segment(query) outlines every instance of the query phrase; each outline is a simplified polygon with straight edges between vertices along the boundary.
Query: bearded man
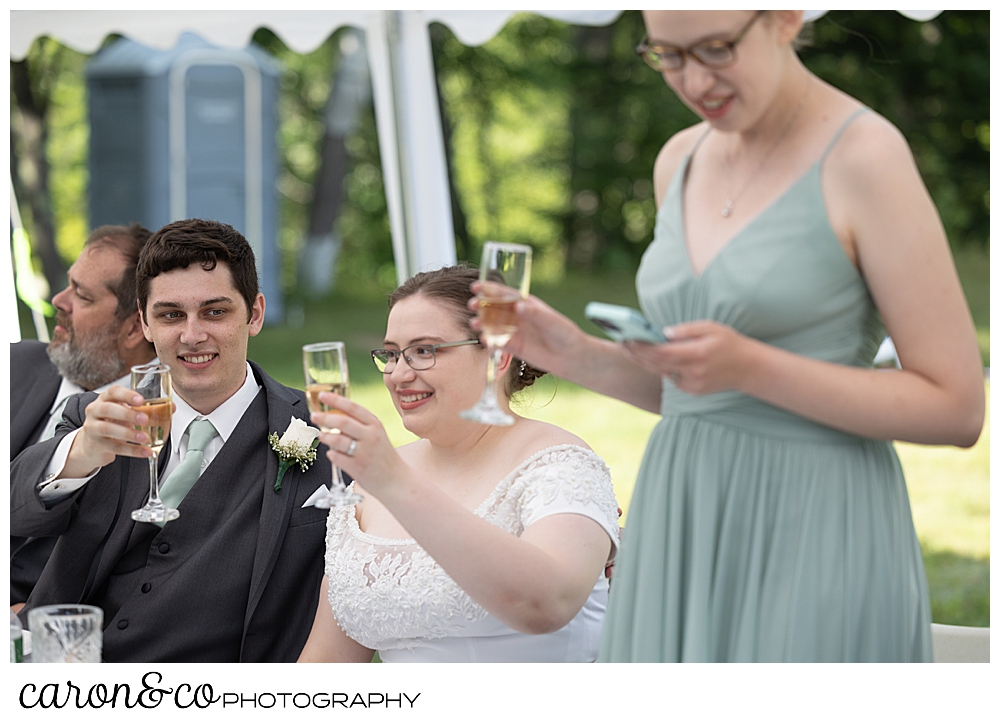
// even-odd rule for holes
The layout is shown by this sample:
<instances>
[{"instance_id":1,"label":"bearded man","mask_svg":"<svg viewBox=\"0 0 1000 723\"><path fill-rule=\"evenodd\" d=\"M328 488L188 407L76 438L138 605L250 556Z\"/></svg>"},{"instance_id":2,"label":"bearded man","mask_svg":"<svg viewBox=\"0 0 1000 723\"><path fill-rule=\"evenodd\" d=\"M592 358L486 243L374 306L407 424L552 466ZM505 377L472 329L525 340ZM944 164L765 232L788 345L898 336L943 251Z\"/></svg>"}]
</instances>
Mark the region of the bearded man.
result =
<instances>
[{"instance_id":1,"label":"bearded man","mask_svg":"<svg viewBox=\"0 0 1000 723\"><path fill-rule=\"evenodd\" d=\"M130 226L103 226L93 231L78 258L68 271L69 286L51 300L57 311L52 341L48 345L32 340L10 344L10 457L11 461L25 448L53 436L67 401L75 394L91 391L100 393L113 385L128 387L130 366L151 362L156 357L153 345L145 339L137 310L135 274L139 251L152 233L138 224ZM19 610L33 588L58 538L21 538L12 536L10 566L11 608Z\"/></svg>"}]
</instances>

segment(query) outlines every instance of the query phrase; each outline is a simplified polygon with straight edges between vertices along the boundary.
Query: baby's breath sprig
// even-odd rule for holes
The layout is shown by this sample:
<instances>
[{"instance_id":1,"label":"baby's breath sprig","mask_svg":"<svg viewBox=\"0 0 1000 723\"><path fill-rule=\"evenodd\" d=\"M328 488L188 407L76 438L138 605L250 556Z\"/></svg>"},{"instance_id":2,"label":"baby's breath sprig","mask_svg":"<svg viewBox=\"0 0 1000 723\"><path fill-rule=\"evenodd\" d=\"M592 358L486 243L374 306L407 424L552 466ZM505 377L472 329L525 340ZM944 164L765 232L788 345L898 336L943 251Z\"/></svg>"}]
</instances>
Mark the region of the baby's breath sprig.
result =
<instances>
[{"instance_id":1,"label":"baby's breath sprig","mask_svg":"<svg viewBox=\"0 0 1000 723\"><path fill-rule=\"evenodd\" d=\"M276 432L269 433L268 439L271 447L278 456L279 462L277 478L274 484L274 492L280 495L282 488L282 479L289 468L297 464L304 473L316 459L317 455L316 450L319 445L318 435L319 431L306 425L300 420L293 417L284 436L280 438Z\"/></svg>"}]
</instances>

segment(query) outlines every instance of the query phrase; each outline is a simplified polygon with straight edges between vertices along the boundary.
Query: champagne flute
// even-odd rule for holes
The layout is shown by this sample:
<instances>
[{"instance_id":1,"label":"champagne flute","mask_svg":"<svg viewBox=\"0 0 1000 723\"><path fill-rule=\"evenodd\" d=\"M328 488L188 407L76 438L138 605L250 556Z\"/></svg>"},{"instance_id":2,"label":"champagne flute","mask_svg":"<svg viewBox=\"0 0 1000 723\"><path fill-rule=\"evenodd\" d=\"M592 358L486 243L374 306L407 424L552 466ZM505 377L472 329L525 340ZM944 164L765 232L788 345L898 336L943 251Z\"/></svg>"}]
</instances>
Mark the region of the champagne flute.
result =
<instances>
[{"instance_id":1,"label":"champagne flute","mask_svg":"<svg viewBox=\"0 0 1000 723\"><path fill-rule=\"evenodd\" d=\"M345 346L342 341L309 344L302 347L307 402L310 412L341 413L321 402L319 396L323 392L331 392L347 397L349 389L349 380ZM363 497L348 490L340 467L334 466L334 483L325 500L317 500L315 506L324 509L334 506L350 506L362 501ZM323 432L341 433L337 428L320 426Z\"/></svg>"},{"instance_id":2,"label":"champagne flute","mask_svg":"<svg viewBox=\"0 0 1000 723\"><path fill-rule=\"evenodd\" d=\"M483 336L489 352L486 386L482 396L475 406L460 413L461 418L489 425L508 426L514 424L514 418L503 411L498 402L497 395L496 369L501 359L502 349L517 330L518 321L515 306L518 301L528 295L532 249L525 245L491 242L487 242L484 247L480 271L481 289L479 295L479 318Z\"/></svg>"},{"instance_id":3,"label":"champagne flute","mask_svg":"<svg viewBox=\"0 0 1000 723\"><path fill-rule=\"evenodd\" d=\"M159 498L158 470L157 459L160 452L170 435L172 415L172 387L170 367L163 364L147 364L131 367L131 388L142 395L145 402L135 410L145 413L148 418L148 424L134 427L148 434L150 441L143 445L153 450L152 456L148 458L149 466L150 488L149 498L143 507L130 513L133 520L144 522L165 522L178 518L180 514L178 510L166 507Z\"/></svg>"}]
</instances>

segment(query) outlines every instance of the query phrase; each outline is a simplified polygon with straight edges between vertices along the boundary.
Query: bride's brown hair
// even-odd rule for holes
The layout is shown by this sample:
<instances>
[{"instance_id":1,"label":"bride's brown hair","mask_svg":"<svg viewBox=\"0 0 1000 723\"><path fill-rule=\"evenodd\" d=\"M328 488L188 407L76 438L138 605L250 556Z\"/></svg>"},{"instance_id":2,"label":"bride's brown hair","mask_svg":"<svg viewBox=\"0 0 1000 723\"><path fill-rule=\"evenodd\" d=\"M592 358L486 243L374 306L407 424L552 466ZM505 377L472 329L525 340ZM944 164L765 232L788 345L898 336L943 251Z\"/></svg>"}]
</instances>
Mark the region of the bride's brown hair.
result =
<instances>
[{"instance_id":1,"label":"bride's brown hair","mask_svg":"<svg viewBox=\"0 0 1000 723\"><path fill-rule=\"evenodd\" d=\"M390 311L398 301L418 294L443 302L454 311L456 317L468 333L470 339L478 335L472 331L470 324L475 315L468 307L468 302L474 295L471 290L471 284L479 279L479 270L463 262L457 265L445 267L432 271L418 273L406 281L390 294L387 302ZM536 379L544 375L545 371L535 368L518 358L514 357L504 377L504 389L508 398L514 394L532 385Z\"/></svg>"}]
</instances>

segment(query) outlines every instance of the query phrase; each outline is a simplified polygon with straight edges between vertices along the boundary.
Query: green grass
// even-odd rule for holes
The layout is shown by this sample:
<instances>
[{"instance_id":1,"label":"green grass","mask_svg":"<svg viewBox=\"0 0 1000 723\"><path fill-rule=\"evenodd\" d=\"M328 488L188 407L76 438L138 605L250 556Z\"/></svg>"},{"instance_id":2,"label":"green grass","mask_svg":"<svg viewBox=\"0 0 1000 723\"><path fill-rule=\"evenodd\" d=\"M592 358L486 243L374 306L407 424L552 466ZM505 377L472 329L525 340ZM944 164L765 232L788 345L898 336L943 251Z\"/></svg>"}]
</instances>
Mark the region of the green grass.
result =
<instances>
[{"instance_id":1,"label":"green grass","mask_svg":"<svg viewBox=\"0 0 1000 723\"><path fill-rule=\"evenodd\" d=\"M990 315L989 254L987 250L977 247L970 246L954 251L956 266L973 317L984 366L990 366Z\"/></svg>"},{"instance_id":2,"label":"green grass","mask_svg":"<svg viewBox=\"0 0 1000 723\"><path fill-rule=\"evenodd\" d=\"M986 383L987 415L982 435L976 445L969 449L896 443L896 447L906 475L916 531L921 543L931 597L933 621L940 623L989 627L990 506L989 485L990 453L989 383Z\"/></svg>"}]
</instances>

